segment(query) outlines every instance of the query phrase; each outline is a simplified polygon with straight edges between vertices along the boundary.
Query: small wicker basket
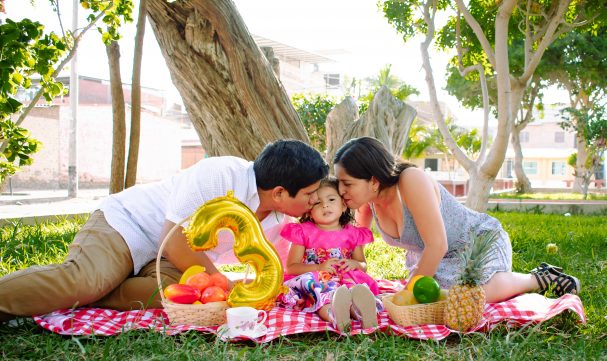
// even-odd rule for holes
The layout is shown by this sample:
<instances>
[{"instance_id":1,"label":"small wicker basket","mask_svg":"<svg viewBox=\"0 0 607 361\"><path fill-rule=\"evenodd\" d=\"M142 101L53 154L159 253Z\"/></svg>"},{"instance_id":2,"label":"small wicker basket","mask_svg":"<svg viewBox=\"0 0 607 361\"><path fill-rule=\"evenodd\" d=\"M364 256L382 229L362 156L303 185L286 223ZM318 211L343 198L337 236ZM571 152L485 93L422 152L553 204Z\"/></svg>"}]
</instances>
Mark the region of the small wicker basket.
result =
<instances>
[{"instance_id":1,"label":"small wicker basket","mask_svg":"<svg viewBox=\"0 0 607 361\"><path fill-rule=\"evenodd\" d=\"M163 250L167 241L179 226L189 218L189 217L174 226L167 234L160 245L156 261L156 271L158 288L164 310L168 317L171 324L176 325L214 326L226 323L226 309L229 307L226 301L216 302L211 302L204 304L179 304L171 302L165 298L160 278L160 261Z\"/></svg>"},{"instance_id":2,"label":"small wicker basket","mask_svg":"<svg viewBox=\"0 0 607 361\"><path fill-rule=\"evenodd\" d=\"M383 297L383 304L391 319L397 324L401 326L408 326L426 324L435 324L440 325L444 324L444 310L446 301L441 301L430 303L405 306L399 306L392 302L393 295Z\"/></svg>"}]
</instances>

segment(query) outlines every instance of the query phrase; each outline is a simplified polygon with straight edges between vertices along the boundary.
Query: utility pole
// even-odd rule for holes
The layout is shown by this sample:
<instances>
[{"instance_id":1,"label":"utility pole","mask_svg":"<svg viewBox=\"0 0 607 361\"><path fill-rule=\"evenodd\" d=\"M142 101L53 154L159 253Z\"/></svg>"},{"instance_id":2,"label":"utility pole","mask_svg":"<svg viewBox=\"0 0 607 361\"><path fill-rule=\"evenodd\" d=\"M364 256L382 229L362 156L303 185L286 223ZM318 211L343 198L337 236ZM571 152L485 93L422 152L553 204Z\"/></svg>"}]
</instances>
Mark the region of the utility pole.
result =
<instances>
[{"instance_id":1,"label":"utility pole","mask_svg":"<svg viewBox=\"0 0 607 361\"><path fill-rule=\"evenodd\" d=\"M68 198L76 198L78 194L78 176L77 163L78 159L77 147L78 143L77 139L78 135L77 120L79 96L78 98L79 84L77 69L77 61L78 51L77 49L71 61L70 80L70 98L71 114L69 134L69 152L68 175ZM72 34L76 34L78 27L78 14L79 0L73 0Z\"/></svg>"}]
</instances>

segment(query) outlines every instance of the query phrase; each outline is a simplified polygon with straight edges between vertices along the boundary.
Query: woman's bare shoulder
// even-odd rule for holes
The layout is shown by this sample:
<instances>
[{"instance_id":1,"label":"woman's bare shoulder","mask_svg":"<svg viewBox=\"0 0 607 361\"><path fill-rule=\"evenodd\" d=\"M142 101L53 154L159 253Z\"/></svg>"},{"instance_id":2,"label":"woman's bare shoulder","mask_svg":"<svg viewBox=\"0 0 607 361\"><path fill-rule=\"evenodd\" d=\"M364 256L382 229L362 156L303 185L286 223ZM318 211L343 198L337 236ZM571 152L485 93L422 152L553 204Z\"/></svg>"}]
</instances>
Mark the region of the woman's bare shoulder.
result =
<instances>
[{"instance_id":1,"label":"woman's bare shoulder","mask_svg":"<svg viewBox=\"0 0 607 361\"><path fill-rule=\"evenodd\" d=\"M423 170L416 167L411 167L402 171L399 180L399 184L414 182L423 182L432 183L433 181L431 177Z\"/></svg>"},{"instance_id":2,"label":"woman's bare shoulder","mask_svg":"<svg viewBox=\"0 0 607 361\"><path fill-rule=\"evenodd\" d=\"M438 195L438 183L429 175L425 171L414 167L404 169L399 179L399 188L402 194L405 198L414 197L424 197L431 194Z\"/></svg>"}]
</instances>

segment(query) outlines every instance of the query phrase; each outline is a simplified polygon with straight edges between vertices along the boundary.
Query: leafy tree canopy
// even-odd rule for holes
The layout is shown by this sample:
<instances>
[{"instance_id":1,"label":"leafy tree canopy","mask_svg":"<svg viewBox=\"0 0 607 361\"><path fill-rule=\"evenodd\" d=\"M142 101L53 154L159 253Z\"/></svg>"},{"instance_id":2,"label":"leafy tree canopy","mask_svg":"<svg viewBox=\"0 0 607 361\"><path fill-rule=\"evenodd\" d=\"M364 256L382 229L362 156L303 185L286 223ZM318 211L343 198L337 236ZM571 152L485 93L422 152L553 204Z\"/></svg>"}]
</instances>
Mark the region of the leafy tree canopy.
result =
<instances>
[{"instance_id":1,"label":"leafy tree canopy","mask_svg":"<svg viewBox=\"0 0 607 361\"><path fill-rule=\"evenodd\" d=\"M123 21L132 21L132 9L133 5L131 0L80 0L80 5L91 12L88 17L89 23L77 34L69 32L60 35L53 32L45 33L43 24L27 19L17 21L6 19L6 23L0 25L0 182L17 171L22 166L32 164L31 155L40 149L40 142L30 137L29 132L11 119L11 115L22 111L23 105L17 98L17 94L20 89L29 89L32 85L32 79L39 83L39 93L49 102L66 91L61 83L56 81L56 77L63 66L74 53L81 35L101 18L103 26L97 26L104 42L108 43L119 38L118 29ZM58 1L49 0L54 9L58 9ZM36 102L40 95L36 95L31 102Z\"/></svg>"},{"instance_id":2,"label":"leafy tree canopy","mask_svg":"<svg viewBox=\"0 0 607 361\"><path fill-rule=\"evenodd\" d=\"M337 103L336 99L326 94L294 94L291 98L292 103L308 135L312 146L322 153L326 150L326 130L325 125L327 116Z\"/></svg>"}]
</instances>

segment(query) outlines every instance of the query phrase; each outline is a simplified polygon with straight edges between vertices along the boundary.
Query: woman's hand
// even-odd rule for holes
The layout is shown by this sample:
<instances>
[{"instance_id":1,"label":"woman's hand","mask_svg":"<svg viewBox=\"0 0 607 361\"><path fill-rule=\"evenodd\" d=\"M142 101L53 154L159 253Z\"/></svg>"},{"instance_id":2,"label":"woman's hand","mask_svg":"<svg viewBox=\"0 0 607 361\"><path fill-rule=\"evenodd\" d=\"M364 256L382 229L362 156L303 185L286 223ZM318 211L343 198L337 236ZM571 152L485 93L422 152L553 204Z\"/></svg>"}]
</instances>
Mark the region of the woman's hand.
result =
<instances>
[{"instance_id":1,"label":"woman's hand","mask_svg":"<svg viewBox=\"0 0 607 361\"><path fill-rule=\"evenodd\" d=\"M336 274L337 269L341 260L335 258L331 258L322 263L318 265L318 271L323 271L327 272L331 274Z\"/></svg>"}]
</instances>

